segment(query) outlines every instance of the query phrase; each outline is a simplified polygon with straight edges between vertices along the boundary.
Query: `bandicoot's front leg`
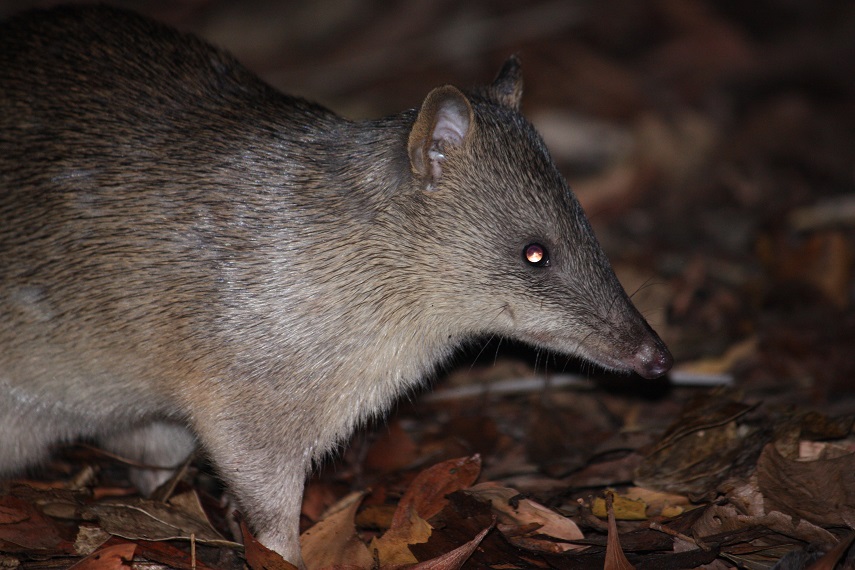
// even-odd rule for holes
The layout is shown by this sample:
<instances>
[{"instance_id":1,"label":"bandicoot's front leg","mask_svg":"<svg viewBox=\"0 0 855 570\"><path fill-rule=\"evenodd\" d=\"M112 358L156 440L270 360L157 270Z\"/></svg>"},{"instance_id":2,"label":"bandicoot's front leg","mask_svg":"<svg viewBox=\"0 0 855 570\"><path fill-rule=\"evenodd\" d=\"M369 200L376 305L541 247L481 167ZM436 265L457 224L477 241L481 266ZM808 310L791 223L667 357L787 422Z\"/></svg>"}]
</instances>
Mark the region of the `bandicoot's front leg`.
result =
<instances>
[{"instance_id":1,"label":"bandicoot's front leg","mask_svg":"<svg viewBox=\"0 0 855 570\"><path fill-rule=\"evenodd\" d=\"M207 425L197 429L202 444L207 450L220 475L237 501L257 539L263 544L300 568L304 567L300 551L299 522L306 474L311 466L312 455L310 446L302 446L295 436L275 425L275 415L267 416L255 413L251 418L266 417L272 418L265 425L253 426L249 418L241 418L239 414L232 414L229 420Z\"/></svg>"}]
</instances>

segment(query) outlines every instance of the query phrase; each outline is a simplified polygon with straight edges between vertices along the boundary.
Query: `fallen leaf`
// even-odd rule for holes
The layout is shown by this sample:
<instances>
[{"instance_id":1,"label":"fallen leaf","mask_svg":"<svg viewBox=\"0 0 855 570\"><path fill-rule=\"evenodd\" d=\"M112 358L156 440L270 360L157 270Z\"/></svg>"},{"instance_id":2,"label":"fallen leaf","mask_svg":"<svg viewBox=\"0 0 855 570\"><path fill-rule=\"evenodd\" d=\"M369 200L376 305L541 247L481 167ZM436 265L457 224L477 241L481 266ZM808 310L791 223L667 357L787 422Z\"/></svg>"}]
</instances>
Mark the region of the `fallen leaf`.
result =
<instances>
[{"instance_id":1,"label":"fallen leaf","mask_svg":"<svg viewBox=\"0 0 855 570\"><path fill-rule=\"evenodd\" d=\"M75 538L74 545L75 552L82 556L88 556L94 552L111 538L111 535L99 527L93 526L81 525Z\"/></svg>"},{"instance_id":2,"label":"fallen leaf","mask_svg":"<svg viewBox=\"0 0 855 570\"><path fill-rule=\"evenodd\" d=\"M646 513L649 518L660 515L667 517L672 517L678 515L692 507L691 503L686 496L642 488L634 486L627 489L622 496L628 499L642 501L647 505Z\"/></svg>"},{"instance_id":3,"label":"fallen leaf","mask_svg":"<svg viewBox=\"0 0 855 570\"><path fill-rule=\"evenodd\" d=\"M380 537L372 540L370 550L376 552L381 564L406 564L419 562L410 551L409 545L427 542L431 535L432 529L426 520L438 513L448 504L447 495L470 486L480 474L481 458L477 455L448 460L432 466L420 472L410 484L397 506L389 530Z\"/></svg>"},{"instance_id":4,"label":"fallen leaf","mask_svg":"<svg viewBox=\"0 0 855 570\"><path fill-rule=\"evenodd\" d=\"M433 529L428 522L417 515L411 505L406 512L407 519L402 518L400 508L396 513L396 517L392 527L380 537L372 540L370 550L376 553L381 565L397 565L418 563L418 561L409 549L409 545L427 542L431 535Z\"/></svg>"},{"instance_id":5,"label":"fallen leaf","mask_svg":"<svg viewBox=\"0 0 855 570\"><path fill-rule=\"evenodd\" d=\"M121 543L98 550L68 568L71 570L128 570L130 563L133 559L137 546L133 543Z\"/></svg>"},{"instance_id":6,"label":"fallen leaf","mask_svg":"<svg viewBox=\"0 0 855 570\"><path fill-rule=\"evenodd\" d=\"M304 561L308 568L322 568L346 564L363 568L370 568L373 563L373 557L363 541L358 537L354 521L357 510L364 495L362 492L354 492L346 496L327 510L318 522L301 535L301 544Z\"/></svg>"},{"instance_id":7,"label":"fallen leaf","mask_svg":"<svg viewBox=\"0 0 855 570\"><path fill-rule=\"evenodd\" d=\"M197 513L187 513L178 506L139 498L113 499L92 505L85 510L84 514L89 518L96 517L103 530L130 540L189 540L192 533L199 542L232 547L241 547L238 543L226 540L215 530L207 520L197 518Z\"/></svg>"},{"instance_id":8,"label":"fallen leaf","mask_svg":"<svg viewBox=\"0 0 855 570\"><path fill-rule=\"evenodd\" d=\"M407 567L408 570L458 570L471 556L481 543L484 538L493 527L493 524L483 530L473 539L457 548L447 553L430 560L418 563Z\"/></svg>"},{"instance_id":9,"label":"fallen leaf","mask_svg":"<svg viewBox=\"0 0 855 570\"><path fill-rule=\"evenodd\" d=\"M855 414L851 414L837 417L830 417L812 409L801 414L799 418L800 435L807 438L818 439L843 439L847 437L851 434L855 435L852 428L855 428ZM852 446L853 442L849 441L850 452L855 450Z\"/></svg>"},{"instance_id":10,"label":"fallen leaf","mask_svg":"<svg viewBox=\"0 0 855 570\"><path fill-rule=\"evenodd\" d=\"M210 567L195 558L189 553L166 542L137 541L137 554L141 557L151 561L159 563L178 570L208 570Z\"/></svg>"},{"instance_id":11,"label":"fallen leaf","mask_svg":"<svg viewBox=\"0 0 855 570\"><path fill-rule=\"evenodd\" d=\"M844 443L821 441L812 441L800 440L798 450L798 461L813 461L833 459L849 455L855 451L851 442L842 442Z\"/></svg>"},{"instance_id":12,"label":"fallen leaf","mask_svg":"<svg viewBox=\"0 0 855 570\"><path fill-rule=\"evenodd\" d=\"M748 517L740 515L737 520L754 525L762 526L786 536L793 537L815 545L830 545L835 543L835 536L828 531L808 521L777 511L773 511L761 517Z\"/></svg>"},{"instance_id":13,"label":"fallen leaf","mask_svg":"<svg viewBox=\"0 0 855 570\"><path fill-rule=\"evenodd\" d=\"M767 444L757 463L758 486L763 495L766 512L779 511L800 517L818 525L855 527L855 476L855 453L833 458L813 461L799 461L788 459L781 455L773 444Z\"/></svg>"},{"instance_id":14,"label":"fallen leaf","mask_svg":"<svg viewBox=\"0 0 855 570\"><path fill-rule=\"evenodd\" d=\"M855 539L855 532L850 532L847 538L841 540L838 544L813 564L806 569L808 570L834 570L838 562L845 554Z\"/></svg>"},{"instance_id":15,"label":"fallen leaf","mask_svg":"<svg viewBox=\"0 0 855 570\"><path fill-rule=\"evenodd\" d=\"M0 497L0 540L28 549L40 550L45 549L54 549L61 543L62 539L54 522L43 515L33 504L18 498L6 495Z\"/></svg>"},{"instance_id":16,"label":"fallen leaf","mask_svg":"<svg viewBox=\"0 0 855 570\"><path fill-rule=\"evenodd\" d=\"M168 501L169 504L196 520L208 522L207 515L195 490L191 490L186 492L172 496Z\"/></svg>"},{"instance_id":17,"label":"fallen leaf","mask_svg":"<svg viewBox=\"0 0 855 570\"><path fill-rule=\"evenodd\" d=\"M392 522L392 528L408 523L410 509L425 521L440 512L448 503L446 496L451 493L471 486L477 479L480 473L481 465L480 455L447 460L432 466L419 473L409 486L400 501Z\"/></svg>"},{"instance_id":18,"label":"fallen leaf","mask_svg":"<svg viewBox=\"0 0 855 570\"><path fill-rule=\"evenodd\" d=\"M271 550L258 541L251 533L242 518L240 522L241 533L244 541L244 551L247 564L251 570L299 570L297 567L287 561L279 554Z\"/></svg>"},{"instance_id":19,"label":"fallen leaf","mask_svg":"<svg viewBox=\"0 0 855 570\"><path fill-rule=\"evenodd\" d=\"M711 394L707 392L697 396L688 402L681 412L680 417L668 428L657 446L657 450L664 448L692 433L700 431L707 431L712 428L724 426L738 419L756 408L758 404L748 405L731 398L723 391L717 391Z\"/></svg>"},{"instance_id":20,"label":"fallen leaf","mask_svg":"<svg viewBox=\"0 0 855 570\"><path fill-rule=\"evenodd\" d=\"M647 506L643 500L639 499L632 499L609 492L612 499L611 511L607 508L607 500L600 497L595 498L592 505L592 513L599 518L607 518L609 512L612 512L614 517L621 520L647 520L646 512Z\"/></svg>"},{"instance_id":21,"label":"fallen leaf","mask_svg":"<svg viewBox=\"0 0 855 570\"><path fill-rule=\"evenodd\" d=\"M369 528L386 530L391 527L394 516L397 509L396 505L384 504L367 505L357 513L356 520L357 526L361 528Z\"/></svg>"},{"instance_id":22,"label":"fallen leaf","mask_svg":"<svg viewBox=\"0 0 855 570\"><path fill-rule=\"evenodd\" d=\"M740 513L734 505L726 504L721 505L717 504L713 504L704 509L700 517L696 520L692 526L692 530L695 537L703 541L706 537L740 531L748 526L748 519L740 519Z\"/></svg>"},{"instance_id":23,"label":"fallen leaf","mask_svg":"<svg viewBox=\"0 0 855 570\"><path fill-rule=\"evenodd\" d=\"M692 532L700 541L712 536L737 533L753 527L763 527L808 543L829 545L837 543L835 537L830 532L803 519L799 520L778 511L756 515L748 515L741 512L732 504L708 506L692 527Z\"/></svg>"},{"instance_id":24,"label":"fallen leaf","mask_svg":"<svg viewBox=\"0 0 855 570\"><path fill-rule=\"evenodd\" d=\"M721 393L705 394L689 402L682 411L680 416L668 429L660 442L653 451L648 454L637 471L634 482L637 486L699 497L714 495L714 490L726 479L748 475L766 439L761 428L738 420L758 406L743 404Z\"/></svg>"},{"instance_id":25,"label":"fallen leaf","mask_svg":"<svg viewBox=\"0 0 855 570\"><path fill-rule=\"evenodd\" d=\"M10 504L9 497L4 497L3 502L7 504L0 505L0 525L14 525L25 521L29 519L29 515L23 510L23 507L29 507L29 504L21 502L23 504Z\"/></svg>"},{"instance_id":26,"label":"fallen leaf","mask_svg":"<svg viewBox=\"0 0 855 570\"><path fill-rule=\"evenodd\" d=\"M524 544L526 548L554 553L586 548L578 545L535 538L531 534L544 535L560 541L571 541L584 539L584 535L573 521L546 507L529 499L523 498L517 490L492 483L482 483L464 491L469 495L490 504L500 523L500 530L512 543L518 545ZM520 532L521 527L524 531Z\"/></svg>"},{"instance_id":27,"label":"fallen leaf","mask_svg":"<svg viewBox=\"0 0 855 570\"><path fill-rule=\"evenodd\" d=\"M604 570L634 570L635 567L628 561L621 547L617 527L613 504L614 500L614 494L610 491L606 491L605 504L607 512L608 522L608 530L607 543L605 557Z\"/></svg>"},{"instance_id":28,"label":"fallen leaf","mask_svg":"<svg viewBox=\"0 0 855 570\"><path fill-rule=\"evenodd\" d=\"M464 491L459 491L449 495L449 505L431 520L436 526L428 542L409 546L411 550L418 560L427 561L438 558L468 542L485 528L496 526L496 517L489 503L478 499ZM520 556L524 554L522 550L508 542L500 532L492 532L487 534L483 541L473 554L466 566L476 568L491 568L514 567L512 563L520 560Z\"/></svg>"}]
</instances>

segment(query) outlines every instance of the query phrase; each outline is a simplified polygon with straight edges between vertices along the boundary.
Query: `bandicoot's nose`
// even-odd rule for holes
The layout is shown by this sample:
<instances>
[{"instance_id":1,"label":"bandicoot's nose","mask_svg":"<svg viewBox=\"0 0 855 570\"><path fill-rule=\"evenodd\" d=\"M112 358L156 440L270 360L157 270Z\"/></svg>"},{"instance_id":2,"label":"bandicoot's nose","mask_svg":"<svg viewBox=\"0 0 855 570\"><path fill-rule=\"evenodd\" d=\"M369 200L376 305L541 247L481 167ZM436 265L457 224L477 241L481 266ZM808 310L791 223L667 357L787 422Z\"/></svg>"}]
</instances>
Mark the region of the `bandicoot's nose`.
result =
<instances>
[{"instance_id":1,"label":"bandicoot's nose","mask_svg":"<svg viewBox=\"0 0 855 570\"><path fill-rule=\"evenodd\" d=\"M635 372L644 378L651 379L659 377L666 373L673 366L673 358L670 352L664 344L659 338L655 338L650 342L640 347L636 353L631 359L630 365Z\"/></svg>"}]
</instances>

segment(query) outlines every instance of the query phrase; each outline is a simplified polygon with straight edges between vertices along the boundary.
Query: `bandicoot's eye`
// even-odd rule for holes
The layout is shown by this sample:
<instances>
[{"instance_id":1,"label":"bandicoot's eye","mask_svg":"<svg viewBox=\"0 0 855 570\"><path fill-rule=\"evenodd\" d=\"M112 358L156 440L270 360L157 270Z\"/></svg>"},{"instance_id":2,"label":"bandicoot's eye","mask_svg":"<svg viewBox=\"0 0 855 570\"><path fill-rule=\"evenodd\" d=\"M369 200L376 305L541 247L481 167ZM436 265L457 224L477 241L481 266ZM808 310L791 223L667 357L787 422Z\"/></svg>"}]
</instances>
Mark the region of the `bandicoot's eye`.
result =
<instances>
[{"instance_id":1,"label":"bandicoot's eye","mask_svg":"<svg viewBox=\"0 0 855 570\"><path fill-rule=\"evenodd\" d=\"M533 243L526 246L523 251L523 257L526 262L535 267L546 267L550 265L549 255L545 247L537 243Z\"/></svg>"}]
</instances>

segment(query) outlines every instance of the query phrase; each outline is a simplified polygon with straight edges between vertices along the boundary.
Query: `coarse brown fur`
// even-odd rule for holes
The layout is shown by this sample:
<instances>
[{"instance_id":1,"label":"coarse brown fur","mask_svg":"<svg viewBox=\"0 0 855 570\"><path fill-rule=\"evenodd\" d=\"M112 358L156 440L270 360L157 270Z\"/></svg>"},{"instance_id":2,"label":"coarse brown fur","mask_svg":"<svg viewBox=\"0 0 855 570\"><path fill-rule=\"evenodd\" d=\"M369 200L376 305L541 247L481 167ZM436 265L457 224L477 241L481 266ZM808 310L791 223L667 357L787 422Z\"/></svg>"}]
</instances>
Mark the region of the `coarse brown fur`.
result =
<instances>
[{"instance_id":1,"label":"coarse brown fur","mask_svg":"<svg viewBox=\"0 0 855 570\"><path fill-rule=\"evenodd\" d=\"M52 442L94 436L113 449L156 463L180 461L198 439L266 544L299 564L298 520L304 477L310 466L368 416L385 411L394 398L417 383L465 339L488 333L587 358L606 367L657 376L670 367L670 354L621 289L581 210L532 127L518 112L522 84L516 59L509 60L494 84L464 93L448 85L430 93L421 109L368 122L351 122L309 102L277 93L224 53L196 39L127 12L104 8L64 8L17 17L0 26L0 429L0 470L9 472L40 460ZM531 242L545 246L550 264L531 265L522 254Z\"/></svg>"}]
</instances>

